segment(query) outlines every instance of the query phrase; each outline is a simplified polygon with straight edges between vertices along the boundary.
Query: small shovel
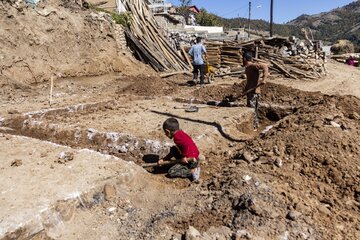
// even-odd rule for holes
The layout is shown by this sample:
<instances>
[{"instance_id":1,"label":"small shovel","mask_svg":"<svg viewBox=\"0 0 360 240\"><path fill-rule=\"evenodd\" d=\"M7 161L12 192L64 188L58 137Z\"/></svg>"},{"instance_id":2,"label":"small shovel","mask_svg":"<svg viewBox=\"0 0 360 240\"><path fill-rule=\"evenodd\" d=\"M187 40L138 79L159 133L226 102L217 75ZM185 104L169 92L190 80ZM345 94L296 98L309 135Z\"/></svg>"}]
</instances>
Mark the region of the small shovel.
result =
<instances>
[{"instance_id":1,"label":"small shovel","mask_svg":"<svg viewBox=\"0 0 360 240\"><path fill-rule=\"evenodd\" d=\"M233 102L234 102L240 98L244 97L244 96L253 91L260 86L264 84L262 81L261 83L260 83L256 86L247 90L244 92L236 96L233 95L225 96L223 102L228 102L226 103Z\"/></svg>"},{"instance_id":2,"label":"small shovel","mask_svg":"<svg viewBox=\"0 0 360 240\"><path fill-rule=\"evenodd\" d=\"M141 165L143 168L158 167L169 165L174 165L181 162L181 159L176 159L178 160L165 161L161 164L156 163L158 162L152 163L145 163Z\"/></svg>"},{"instance_id":3,"label":"small shovel","mask_svg":"<svg viewBox=\"0 0 360 240\"><path fill-rule=\"evenodd\" d=\"M191 106L181 107L174 107L174 109L184 109L186 113L187 112L197 112L199 111L199 107L198 107L194 105L189 105Z\"/></svg>"}]
</instances>

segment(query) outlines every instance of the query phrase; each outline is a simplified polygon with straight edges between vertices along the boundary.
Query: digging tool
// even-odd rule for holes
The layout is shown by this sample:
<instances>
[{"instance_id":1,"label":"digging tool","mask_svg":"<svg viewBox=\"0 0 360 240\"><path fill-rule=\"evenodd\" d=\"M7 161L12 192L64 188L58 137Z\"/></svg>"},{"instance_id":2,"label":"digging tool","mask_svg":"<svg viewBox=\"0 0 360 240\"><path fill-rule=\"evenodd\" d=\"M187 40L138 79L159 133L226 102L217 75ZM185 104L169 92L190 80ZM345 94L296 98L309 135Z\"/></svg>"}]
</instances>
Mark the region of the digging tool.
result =
<instances>
[{"instance_id":1,"label":"digging tool","mask_svg":"<svg viewBox=\"0 0 360 240\"><path fill-rule=\"evenodd\" d=\"M245 96L249 93L253 91L260 86L264 84L262 81L261 83L260 83L256 86L247 90L244 92L236 96L231 95L227 96L226 95L223 101L228 102L234 102L240 98L244 97Z\"/></svg>"},{"instance_id":2,"label":"digging tool","mask_svg":"<svg viewBox=\"0 0 360 240\"><path fill-rule=\"evenodd\" d=\"M165 161L161 164L156 163L158 162L154 163L147 163L140 165L144 168L157 167L170 165L174 165L181 162L181 159L177 159L179 160L167 161Z\"/></svg>"},{"instance_id":3,"label":"digging tool","mask_svg":"<svg viewBox=\"0 0 360 240\"><path fill-rule=\"evenodd\" d=\"M264 84L265 83L260 83L255 87L251 88L244 92L239 95L235 96L233 95L225 96L223 100L221 101L209 101L208 100L207 105L217 106L230 107L235 107L240 106L240 104L235 102L238 99L243 97L247 94L254 90L258 87Z\"/></svg>"},{"instance_id":4,"label":"digging tool","mask_svg":"<svg viewBox=\"0 0 360 240\"><path fill-rule=\"evenodd\" d=\"M174 107L174 109L183 109L187 112L197 112L199 111L199 107L198 107L194 105L189 105L191 106L179 107Z\"/></svg>"},{"instance_id":5,"label":"digging tool","mask_svg":"<svg viewBox=\"0 0 360 240\"><path fill-rule=\"evenodd\" d=\"M187 106L178 107L180 106L175 106L174 109L183 109L187 112L198 112L200 108L211 108L215 106L203 105L185 105Z\"/></svg>"},{"instance_id":6,"label":"digging tool","mask_svg":"<svg viewBox=\"0 0 360 240\"><path fill-rule=\"evenodd\" d=\"M176 109L184 109L186 113L187 112L198 112L199 110L200 109L196 106L192 105L193 98L192 100L191 98L190 103L190 104L186 106L182 107L173 107Z\"/></svg>"}]
</instances>

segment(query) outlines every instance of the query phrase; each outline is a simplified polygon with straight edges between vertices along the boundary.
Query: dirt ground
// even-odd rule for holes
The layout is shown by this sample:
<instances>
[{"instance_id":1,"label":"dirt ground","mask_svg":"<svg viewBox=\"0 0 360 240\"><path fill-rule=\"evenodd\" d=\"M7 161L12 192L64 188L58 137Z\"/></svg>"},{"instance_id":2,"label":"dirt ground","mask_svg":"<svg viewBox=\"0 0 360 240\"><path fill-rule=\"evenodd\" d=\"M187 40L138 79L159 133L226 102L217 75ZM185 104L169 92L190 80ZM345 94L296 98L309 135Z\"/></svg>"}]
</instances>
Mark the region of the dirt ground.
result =
<instances>
[{"instance_id":1,"label":"dirt ground","mask_svg":"<svg viewBox=\"0 0 360 240\"><path fill-rule=\"evenodd\" d=\"M88 71L55 77L53 99L50 106L49 99L50 85L45 67L43 80L35 82L20 78L3 69L0 102L0 178L3 184L0 188L0 207L5 210L0 213L0 239L217 239L360 239L360 164L360 98L360 70L330 60L327 66L328 74L324 79L305 80L272 79L263 87L260 110L260 130L254 133L251 127L253 111L245 106L245 99L241 99L235 107L217 107L206 105L206 101L221 101L226 95L242 93L244 80L236 77L217 78L214 83L201 88L186 84L190 77L182 74L162 79L146 66L141 64L125 49L125 53L118 63L119 69L110 71L96 70L96 77ZM140 164L152 162L164 155L172 143L163 133L161 124L168 117L177 117L183 129L193 137L206 159L201 165L202 171L200 184L195 184L186 179L171 179L166 176L167 168L142 168ZM10 20L34 15L27 9L23 15L12 9ZM189 105L197 105L200 111L193 113L183 111ZM58 6L55 11L71 13L79 10ZM15 56L17 51L2 48L3 53ZM72 151L73 157L59 157L63 151ZM81 10L81 17L91 13ZM116 43L109 39L109 46ZM100 29L94 26L94 33ZM36 43L32 49L39 49ZM1 23L9 27L9 22Z\"/></svg>"}]
</instances>

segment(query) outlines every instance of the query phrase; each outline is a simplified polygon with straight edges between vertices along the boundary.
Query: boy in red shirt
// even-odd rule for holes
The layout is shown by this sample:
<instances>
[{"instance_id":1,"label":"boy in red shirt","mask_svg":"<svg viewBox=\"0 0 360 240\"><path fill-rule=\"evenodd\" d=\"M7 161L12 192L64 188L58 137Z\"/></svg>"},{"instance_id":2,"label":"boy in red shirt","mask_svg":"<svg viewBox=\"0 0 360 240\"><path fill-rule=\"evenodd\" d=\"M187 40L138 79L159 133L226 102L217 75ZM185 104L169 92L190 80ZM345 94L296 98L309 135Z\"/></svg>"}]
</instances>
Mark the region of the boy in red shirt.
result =
<instances>
[{"instance_id":1,"label":"boy in red shirt","mask_svg":"<svg viewBox=\"0 0 360 240\"><path fill-rule=\"evenodd\" d=\"M199 157L200 153L196 145L190 136L185 133L184 131L180 130L179 123L176 118L168 118L163 124L163 128L165 135L171 139L173 139L176 146L170 149L170 153L164 158L158 161L159 166L166 160L170 160L173 156L181 162L173 166L169 169L168 173L170 177L176 177L191 178L193 181L198 182L200 176Z\"/></svg>"}]
</instances>

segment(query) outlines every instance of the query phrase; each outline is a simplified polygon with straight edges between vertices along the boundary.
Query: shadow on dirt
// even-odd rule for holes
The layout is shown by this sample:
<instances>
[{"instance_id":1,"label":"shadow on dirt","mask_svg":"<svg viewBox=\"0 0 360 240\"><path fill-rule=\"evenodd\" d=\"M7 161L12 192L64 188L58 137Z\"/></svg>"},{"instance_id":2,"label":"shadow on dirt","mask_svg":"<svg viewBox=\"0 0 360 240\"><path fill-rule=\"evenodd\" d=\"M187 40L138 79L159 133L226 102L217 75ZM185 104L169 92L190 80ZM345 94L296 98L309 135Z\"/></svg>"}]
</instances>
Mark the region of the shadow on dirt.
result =
<instances>
[{"instance_id":1,"label":"shadow on dirt","mask_svg":"<svg viewBox=\"0 0 360 240\"><path fill-rule=\"evenodd\" d=\"M211 126L216 127L220 134L226 139L233 142L243 142L247 140L245 139L236 139L224 132L223 127L219 124L215 122L209 122L201 120L184 117L164 112L160 112L155 110L149 110L152 112L158 114L176 118L189 121L203 124Z\"/></svg>"}]
</instances>

